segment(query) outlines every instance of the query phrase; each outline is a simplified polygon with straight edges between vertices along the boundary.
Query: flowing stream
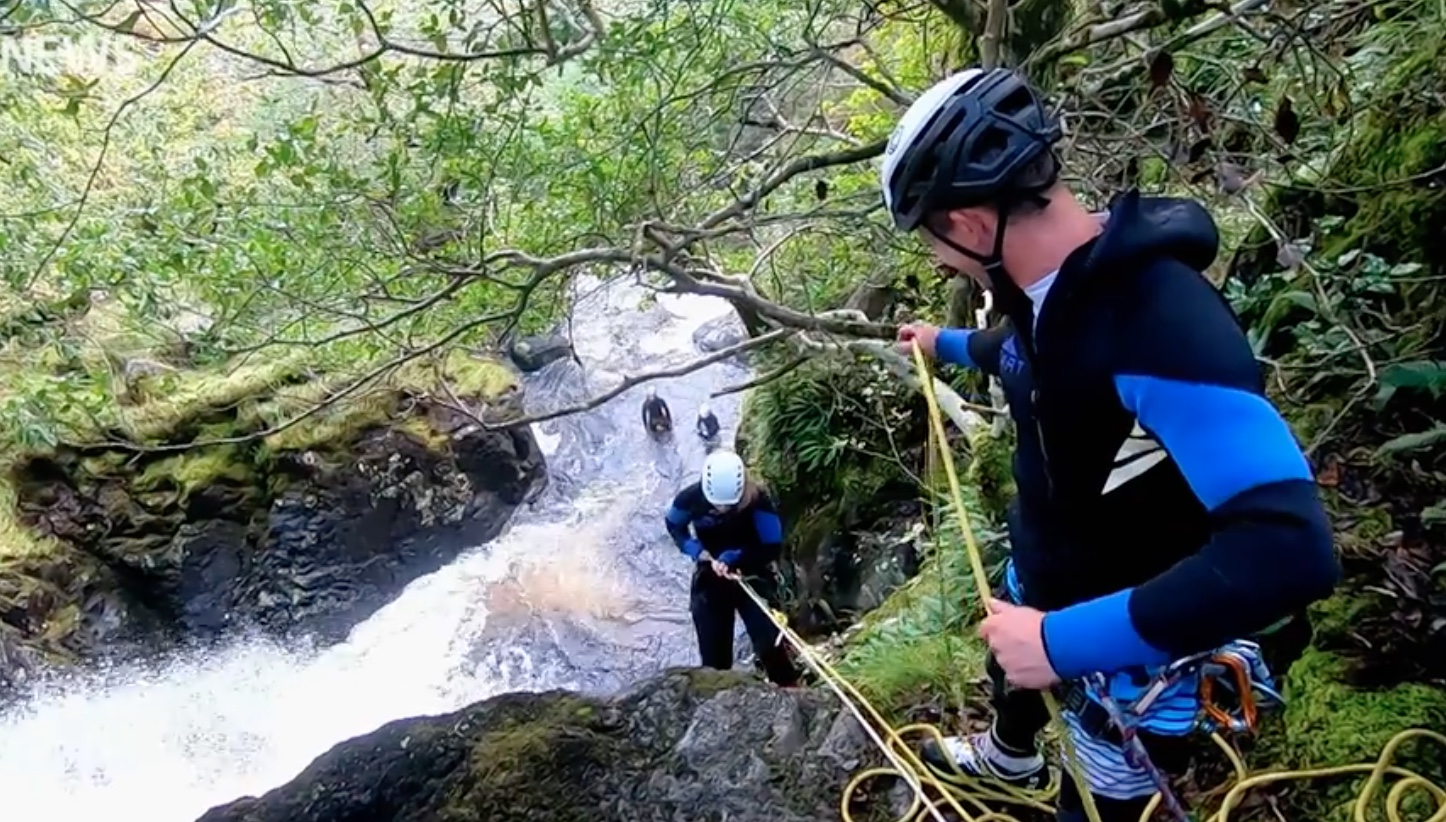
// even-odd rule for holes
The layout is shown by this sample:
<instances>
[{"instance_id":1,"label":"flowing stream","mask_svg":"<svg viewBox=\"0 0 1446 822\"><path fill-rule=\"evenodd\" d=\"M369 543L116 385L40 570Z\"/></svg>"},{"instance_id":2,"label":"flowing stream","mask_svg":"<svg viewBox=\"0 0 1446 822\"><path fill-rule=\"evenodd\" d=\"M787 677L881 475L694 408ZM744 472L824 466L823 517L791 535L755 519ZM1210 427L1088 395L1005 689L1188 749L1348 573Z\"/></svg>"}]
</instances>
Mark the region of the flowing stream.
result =
<instances>
[{"instance_id":1,"label":"flowing stream","mask_svg":"<svg viewBox=\"0 0 1446 822\"><path fill-rule=\"evenodd\" d=\"M705 449L692 432L692 417L711 391L747 379L745 368L726 362L680 378L653 383L670 403L678 430L670 441L653 442L640 427L641 386L592 411L533 427L550 465L551 486L538 500L518 510L506 532L435 573L417 580L336 646L317 648L258 639L238 641L223 651L148 667L131 667L49 680L29 700L0 716L0 794L8 818L76 822L101 818L188 822L218 804L280 786L331 746L397 718L450 711L501 692L562 688L609 693L669 666L695 664L696 654L686 607L689 568L661 530L661 512L677 488L696 477ZM584 367L561 361L528 378L529 404L536 408L574 402L616 385L623 376L696 357L692 332L729 308L716 298L668 297L646 304L641 288L621 279L604 287L595 282L576 310L572 333ZM733 394L710 402L731 437L740 401Z\"/></svg>"}]
</instances>

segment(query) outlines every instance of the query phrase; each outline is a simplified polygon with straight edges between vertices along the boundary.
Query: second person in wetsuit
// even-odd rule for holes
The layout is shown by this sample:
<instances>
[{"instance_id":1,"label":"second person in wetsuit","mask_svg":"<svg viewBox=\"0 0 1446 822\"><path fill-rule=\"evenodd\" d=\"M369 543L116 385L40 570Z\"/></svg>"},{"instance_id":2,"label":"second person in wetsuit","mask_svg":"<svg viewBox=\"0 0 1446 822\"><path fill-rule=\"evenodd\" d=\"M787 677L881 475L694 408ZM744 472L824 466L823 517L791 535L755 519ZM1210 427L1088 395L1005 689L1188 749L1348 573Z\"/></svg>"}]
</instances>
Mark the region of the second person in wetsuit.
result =
<instances>
[{"instance_id":1,"label":"second person in wetsuit","mask_svg":"<svg viewBox=\"0 0 1446 822\"><path fill-rule=\"evenodd\" d=\"M782 525L771 499L758 485L747 478L743 460L733 451L717 450L704 461L701 481L687 486L676 495L665 517L667 530L681 551L696 563L691 586L690 608L697 635L702 665L723 671L732 668L735 614L742 618L758 659L772 683L784 686L798 685L799 674L781 643L778 628L731 576L740 575L760 596L770 600L777 590L772 565L779 558L783 538Z\"/></svg>"},{"instance_id":2,"label":"second person in wetsuit","mask_svg":"<svg viewBox=\"0 0 1446 822\"><path fill-rule=\"evenodd\" d=\"M719 421L708 405L703 405L699 408L696 424L696 429L699 437L706 442L713 442L717 440L721 429Z\"/></svg>"},{"instance_id":3,"label":"second person in wetsuit","mask_svg":"<svg viewBox=\"0 0 1446 822\"><path fill-rule=\"evenodd\" d=\"M660 436L672 430L672 420L670 410L666 402L658 396L655 388L648 387L642 409L642 418L645 427L653 436Z\"/></svg>"}]
</instances>

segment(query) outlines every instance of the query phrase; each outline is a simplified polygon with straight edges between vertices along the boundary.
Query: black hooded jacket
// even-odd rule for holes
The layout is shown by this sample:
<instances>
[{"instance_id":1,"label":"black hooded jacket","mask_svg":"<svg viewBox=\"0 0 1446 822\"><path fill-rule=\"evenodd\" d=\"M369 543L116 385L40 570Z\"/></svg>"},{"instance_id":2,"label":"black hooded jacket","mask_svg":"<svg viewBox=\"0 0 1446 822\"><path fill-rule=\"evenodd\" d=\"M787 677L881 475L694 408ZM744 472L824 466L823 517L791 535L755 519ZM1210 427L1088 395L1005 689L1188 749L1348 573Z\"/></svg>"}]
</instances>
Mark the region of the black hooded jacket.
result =
<instances>
[{"instance_id":1,"label":"black hooded jacket","mask_svg":"<svg viewBox=\"0 0 1446 822\"><path fill-rule=\"evenodd\" d=\"M1045 611L1044 639L1055 669L1063 677L1159 663L1258 632L1329 593L1339 578L1330 529L1307 462L1287 425L1265 395L1262 375L1245 335L1227 302L1201 273L1217 254L1218 233L1209 215L1193 201L1143 198L1131 191L1112 202L1104 232L1071 254L1060 269L1036 320L1026 299L1002 326L986 331L947 329L938 338L939 358L1000 376L1019 434L1013 468L1019 497L1009 513L1012 554L1026 604Z\"/></svg>"}]
</instances>

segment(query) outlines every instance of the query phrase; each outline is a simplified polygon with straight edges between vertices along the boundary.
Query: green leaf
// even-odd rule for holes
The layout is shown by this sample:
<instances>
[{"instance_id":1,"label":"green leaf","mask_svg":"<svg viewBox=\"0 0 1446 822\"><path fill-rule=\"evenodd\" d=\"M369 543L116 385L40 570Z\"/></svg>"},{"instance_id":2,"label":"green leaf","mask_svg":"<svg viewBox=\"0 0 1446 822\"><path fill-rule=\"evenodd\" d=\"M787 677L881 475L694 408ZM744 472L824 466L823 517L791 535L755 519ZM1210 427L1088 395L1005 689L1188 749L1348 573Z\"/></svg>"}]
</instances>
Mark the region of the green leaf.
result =
<instances>
[{"instance_id":1,"label":"green leaf","mask_svg":"<svg viewBox=\"0 0 1446 822\"><path fill-rule=\"evenodd\" d=\"M1427 392L1434 398L1440 398L1446 389L1446 362L1438 361L1414 361L1389 365L1380 371L1378 379L1380 387L1375 398L1376 405L1382 406L1391 399L1398 389L1408 389Z\"/></svg>"},{"instance_id":2,"label":"green leaf","mask_svg":"<svg viewBox=\"0 0 1446 822\"><path fill-rule=\"evenodd\" d=\"M123 20L115 26L115 30L129 34L134 32L135 26L142 16L140 9L132 12Z\"/></svg>"},{"instance_id":3,"label":"green leaf","mask_svg":"<svg viewBox=\"0 0 1446 822\"><path fill-rule=\"evenodd\" d=\"M1434 427L1422 432L1410 433L1393 438L1380 446L1378 453L1382 455L1391 455L1422 450L1446 441L1446 424L1439 423Z\"/></svg>"}]
</instances>

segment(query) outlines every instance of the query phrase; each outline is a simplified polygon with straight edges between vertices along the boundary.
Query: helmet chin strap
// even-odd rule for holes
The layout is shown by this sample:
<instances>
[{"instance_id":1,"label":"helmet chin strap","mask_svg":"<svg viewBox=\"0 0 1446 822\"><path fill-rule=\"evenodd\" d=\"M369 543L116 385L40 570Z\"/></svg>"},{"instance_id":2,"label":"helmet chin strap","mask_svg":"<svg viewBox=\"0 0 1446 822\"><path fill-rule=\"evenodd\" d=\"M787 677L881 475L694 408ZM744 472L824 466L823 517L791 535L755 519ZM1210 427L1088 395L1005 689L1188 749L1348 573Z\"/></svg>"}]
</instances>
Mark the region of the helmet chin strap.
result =
<instances>
[{"instance_id":1,"label":"helmet chin strap","mask_svg":"<svg viewBox=\"0 0 1446 822\"><path fill-rule=\"evenodd\" d=\"M995 232L992 251L986 255L968 249L946 236L936 231L925 221L925 229L938 240L954 251L977 262L983 267L989 282L990 289L995 295L996 307L1007 316L1013 317L1019 309L1029 305L1026 297L1004 268L1002 257L1004 239L1009 211L1000 207L998 224Z\"/></svg>"}]
</instances>

